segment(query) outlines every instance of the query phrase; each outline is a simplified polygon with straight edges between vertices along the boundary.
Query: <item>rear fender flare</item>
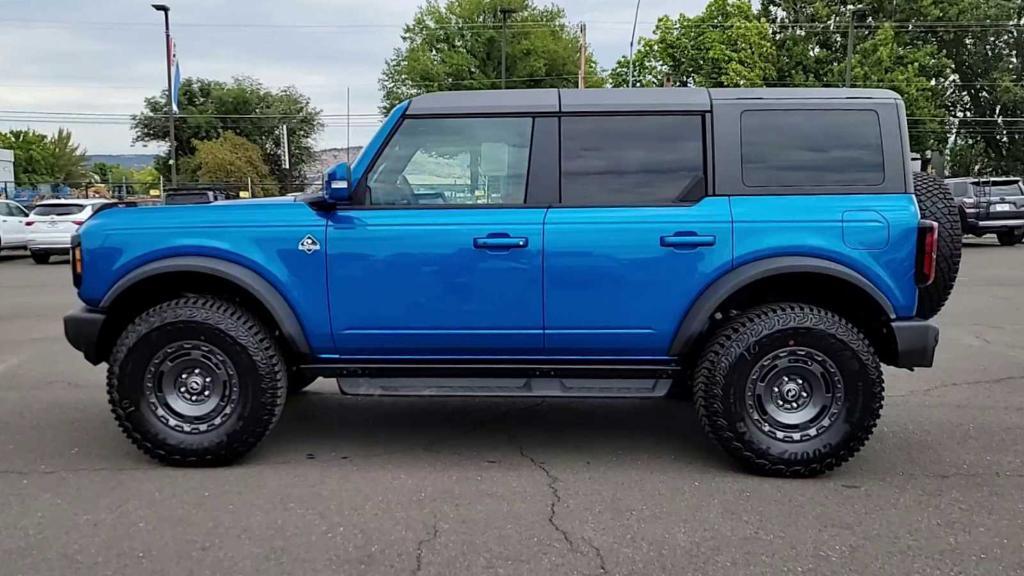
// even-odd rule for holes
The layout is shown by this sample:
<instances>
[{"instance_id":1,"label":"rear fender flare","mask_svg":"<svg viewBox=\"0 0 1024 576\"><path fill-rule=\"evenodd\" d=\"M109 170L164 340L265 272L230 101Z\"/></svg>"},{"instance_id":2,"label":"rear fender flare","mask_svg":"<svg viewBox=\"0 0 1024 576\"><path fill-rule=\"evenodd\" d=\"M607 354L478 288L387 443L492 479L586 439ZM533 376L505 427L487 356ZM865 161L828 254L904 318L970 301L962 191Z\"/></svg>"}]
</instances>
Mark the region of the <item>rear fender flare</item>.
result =
<instances>
[{"instance_id":1,"label":"rear fender flare","mask_svg":"<svg viewBox=\"0 0 1024 576\"><path fill-rule=\"evenodd\" d=\"M889 300L878 289L859 273L843 265L819 258L793 256L769 258L746 264L729 272L710 285L698 298L686 314L672 342L669 352L669 356L678 356L687 350L700 338L716 310L734 293L752 283L769 277L793 273L812 273L828 275L848 282L860 288L874 299L890 318L895 318L894 308Z\"/></svg>"},{"instance_id":2,"label":"rear fender flare","mask_svg":"<svg viewBox=\"0 0 1024 576\"><path fill-rule=\"evenodd\" d=\"M101 303L99 308L108 309L120 295L138 282L157 275L181 272L193 272L207 274L232 282L248 292L263 304L273 318L284 337L294 350L305 356L310 356L310 348L302 327L293 310L278 290L257 273L241 265L217 258L193 256L167 258L143 265L122 277L108 292Z\"/></svg>"}]
</instances>

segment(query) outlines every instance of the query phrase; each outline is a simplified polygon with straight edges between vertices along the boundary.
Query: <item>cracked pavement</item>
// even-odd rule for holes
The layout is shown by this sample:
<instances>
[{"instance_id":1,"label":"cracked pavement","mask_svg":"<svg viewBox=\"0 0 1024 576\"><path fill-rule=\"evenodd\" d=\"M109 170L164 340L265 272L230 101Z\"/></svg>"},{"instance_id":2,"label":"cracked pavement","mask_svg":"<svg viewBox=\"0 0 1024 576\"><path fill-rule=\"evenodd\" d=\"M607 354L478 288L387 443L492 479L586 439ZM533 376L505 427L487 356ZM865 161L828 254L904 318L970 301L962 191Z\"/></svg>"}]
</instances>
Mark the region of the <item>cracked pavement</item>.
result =
<instances>
[{"instance_id":1,"label":"cracked pavement","mask_svg":"<svg viewBox=\"0 0 1024 576\"><path fill-rule=\"evenodd\" d=\"M60 316L75 304L66 263L38 267L23 257L0 256L0 574L417 574L421 575L768 574L1022 574L1024 565L1024 246L1001 248L992 241L969 240L958 290L938 320L943 330L936 369L913 372L887 370L887 399L878 430L865 449L840 471L809 481L766 480L741 473L703 436L690 405L669 401L348 398L324 380L288 402L282 421L262 446L241 464L223 469L170 469L149 462L120 435L106 406L103 368L89 367L63 340Z\"/></svg>"}]
</instances>

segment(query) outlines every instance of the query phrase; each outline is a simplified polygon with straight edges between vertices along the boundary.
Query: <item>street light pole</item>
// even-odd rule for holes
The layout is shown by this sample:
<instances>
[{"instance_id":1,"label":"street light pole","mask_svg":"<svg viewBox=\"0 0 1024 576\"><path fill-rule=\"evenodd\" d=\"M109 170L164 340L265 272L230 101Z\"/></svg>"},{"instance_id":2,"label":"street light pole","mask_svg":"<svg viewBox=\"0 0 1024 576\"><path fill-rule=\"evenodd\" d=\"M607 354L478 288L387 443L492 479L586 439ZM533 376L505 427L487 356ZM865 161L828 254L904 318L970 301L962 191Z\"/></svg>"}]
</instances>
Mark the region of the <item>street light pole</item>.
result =
<instances>
[{"instance_id":1,"label":"street light pole","mask_svg":"<svg viewBox=\"0 0 1024 576\"><path fill-rule=\"evenodd\" d=\"M508 7L503 7L499 9L502 22L502 34L501 57L501 88L506 90L506 64L507 42L507 29L508 17L512 14L517 13L516 9Z\"/></svg>"},{"instance_id":2,"label":"street light pole","mask_svg":"<svg viewBox=\"0 0 1024 576\"><path fill-rule=\"evenodd\" d=\"M164 18L166 61L167 91L167 109L169 128L169 161L171 172L171 183L173 187L177 181L176 158L175 121L173 106L172 49L172 43L169 22L169 17L170 7L163 4L153 4L152 7L156 10L163 13Z\"/></svg>"},{"instance_id":3,"label":"street light pole","mask_svg":"<svg viewBox=\"0 0 1024 576\"><path fill-rule=\"evenodd\" d=\"M855 21L858 14L866 11L866 7L859 6L851 9L848 35L846 65L846 80L845 84L848 89L851 85L852 81L852 62L854 51L854 33Z\"/></svg>"},{"instance_id":4,"label":"street light pole","mask_svg":"<svg viewBox=\"0 0 1024 576\"><path fill-rule=\"evenodd\" d=\"M637 0L632 31L629 52L629 74L628 87L631 88L634 86L634 49L639 10L641 0Z\"/></svg>"}]
</instances>

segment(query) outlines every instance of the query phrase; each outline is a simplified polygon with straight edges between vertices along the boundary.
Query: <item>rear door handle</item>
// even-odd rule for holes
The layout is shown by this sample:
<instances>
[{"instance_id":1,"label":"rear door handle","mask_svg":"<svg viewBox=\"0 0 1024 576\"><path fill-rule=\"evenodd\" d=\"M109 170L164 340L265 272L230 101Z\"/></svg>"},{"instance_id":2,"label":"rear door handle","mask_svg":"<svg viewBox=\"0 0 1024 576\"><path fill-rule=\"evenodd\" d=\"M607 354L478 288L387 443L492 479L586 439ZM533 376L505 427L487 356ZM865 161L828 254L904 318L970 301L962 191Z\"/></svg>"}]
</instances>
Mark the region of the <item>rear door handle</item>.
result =
<instances>
[{"instance_id":1,"label":"rear door handle","mask_svg":"<svg viewBox=\"0 0 1024 576\"><path fill-rule=\"evenodd\" d=\"M662 236L660 240L661 247L681 249L693 249L701 247L708 247L716 245L716 237L712 235L701 235L694 233L679 232L669 236Z\"/></svg>"},{"instance_id":2,"label":"rear door handle","mask_svg":"<svg viewBox=\"0 0 1024 576\"><path fill-rule=\"evenodd\" d=\"M478 249L493 250L501 250L520 249L528 247L528 238L524 237L513 237L505 235L501 236L495 235L488 235L490 236L474 238L473 243L474 248Z\"/></svg>"}]
</instances>

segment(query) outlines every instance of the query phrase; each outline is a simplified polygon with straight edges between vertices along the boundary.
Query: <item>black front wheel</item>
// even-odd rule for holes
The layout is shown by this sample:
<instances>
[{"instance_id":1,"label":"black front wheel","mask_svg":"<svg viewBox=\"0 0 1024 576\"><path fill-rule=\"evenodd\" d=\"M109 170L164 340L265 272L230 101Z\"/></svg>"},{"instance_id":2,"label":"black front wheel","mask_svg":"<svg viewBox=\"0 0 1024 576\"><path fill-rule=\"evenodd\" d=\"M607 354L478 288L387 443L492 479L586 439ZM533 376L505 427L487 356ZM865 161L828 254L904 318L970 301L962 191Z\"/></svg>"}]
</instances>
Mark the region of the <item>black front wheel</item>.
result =
<instances>
[{"instance_id":1,"label":"black front wheel","mask_svg":"<svg viewBox=\"0 0 1024 576\"><path fill-rule=\"evenodd\" d=\"M708 434L732 456L754 472L777 476L802 477L814 476L839 467L863 447L876 425L883 402L883 379L880 363L869 342L854 326L830 311L803 304L774 304L747 310L716 331L701 357L695 375L695 403L700 419Z\"/></svg>"},{"instance_id":2,"label":"black front wheel","mask_svg":"<svg viewBox=\"0 0 1024 576\"><path fill-rule=\"evenodd\" d=\"M171 465L213 465L229 463L251 451L277 422L284 404L287 384L285 367L273 338L252 314L232 303L210 297L185 297L161 304L142 314L121 335L111 356L108 374L108 395L112 410L121 429L140 450L157 460Z\"/></svg>"},{"instance_id":3,"label":"black front wheel","mask_svg":"<svg viewBox=\"0 0 1024 576\"><path fill-rule=\"evenodd\" d=\"M1021 243L1024 238L1024 229L1020 229L1016 230L1011 230L997 233L997 238L1000 245L1005 246L1013 246Z\"/></svg>"},{"instance_id":4,"label":"black front wheel","mask_svg":"<svg viewBox=\"0 0 1024 576\"><path fill-rule=\"evenodd\" d=\"M30 254L32 259L34 263L42 265L49 263L51 256L48 254L43 253L31 252Z\"/></svg>"}]
</instances>

